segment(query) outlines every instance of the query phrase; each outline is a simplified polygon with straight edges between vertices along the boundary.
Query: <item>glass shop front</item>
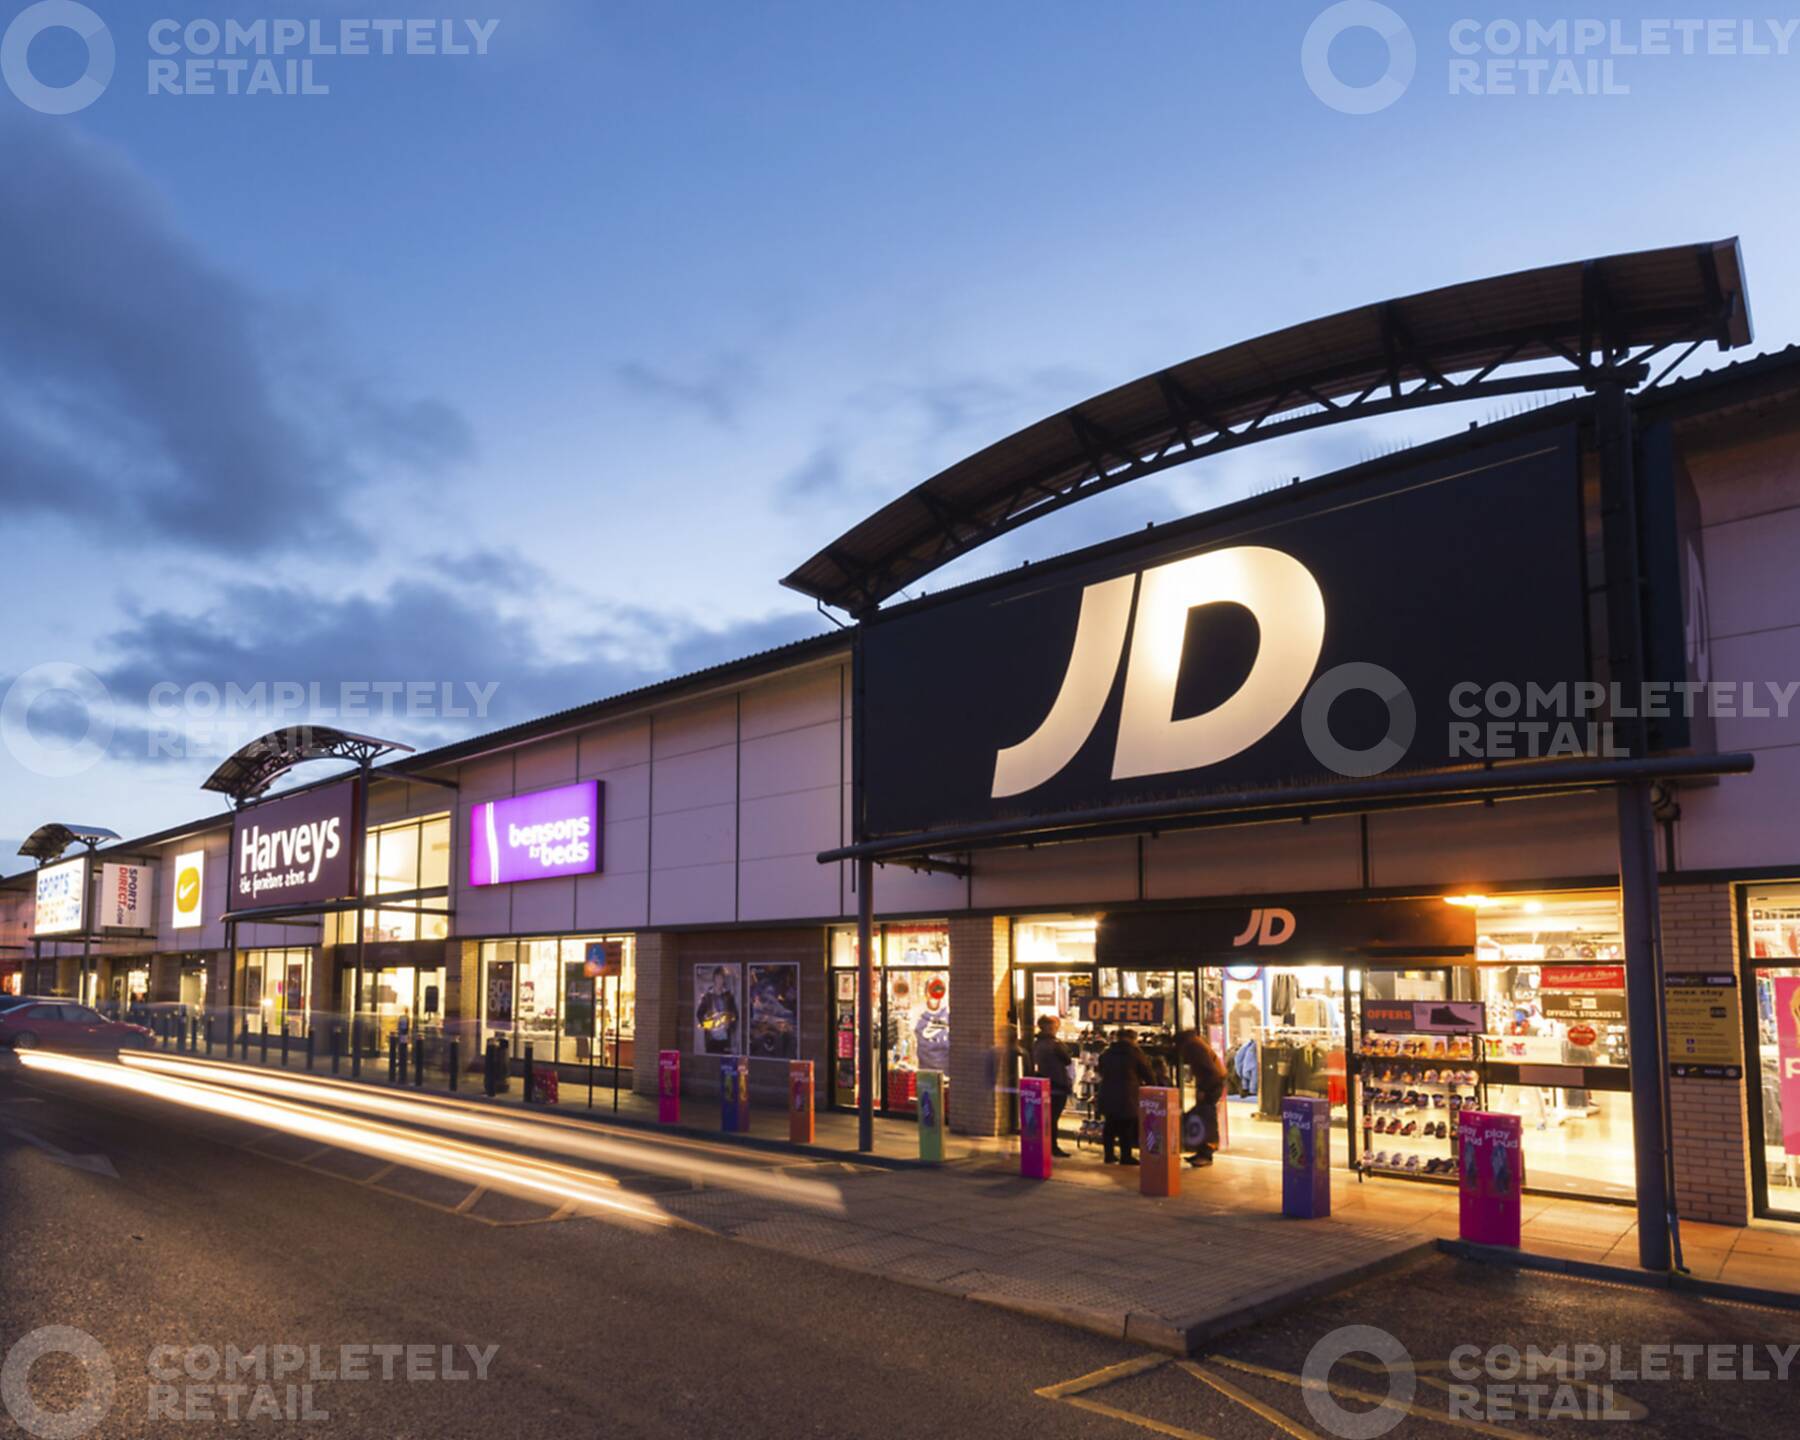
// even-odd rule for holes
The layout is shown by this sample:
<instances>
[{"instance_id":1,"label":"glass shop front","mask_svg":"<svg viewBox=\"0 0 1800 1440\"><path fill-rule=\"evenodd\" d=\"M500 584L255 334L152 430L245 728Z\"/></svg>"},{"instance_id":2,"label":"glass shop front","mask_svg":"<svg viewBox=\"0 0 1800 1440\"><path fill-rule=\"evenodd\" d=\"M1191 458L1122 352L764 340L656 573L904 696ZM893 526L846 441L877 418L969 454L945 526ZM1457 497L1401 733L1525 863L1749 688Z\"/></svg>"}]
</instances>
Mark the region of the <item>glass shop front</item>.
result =
<instances>
[{"instance_id":1,"label":"glass shop front","mask_svg":"<svg viewBox=\"0 0 1800 1440\"><path fill-rule=\"evenodd\" d=\"M882 1112L899 1115L915 1114L918 1070L950 1071L949 932L944 922L879 923L875 928L875 1107ZM829 932L831 1071L830 1103L841 1108L855 1108L859 1102L857 1003L858 934L854 926L838 926Z\"/></svg>"},{"instance_id":2,"label":"glass shop front","mask_svg":"<svg viewBox=\"0 0 1800 1440\"><path fill-rule=\"evenodd\" d=\"M1746 957L1746 1072L1752 1145L1753 1202L1756 1213L1761 1217L1800 1221L1800 884L1740 886L1741 953Z\"/></svg>"}]
</instances>

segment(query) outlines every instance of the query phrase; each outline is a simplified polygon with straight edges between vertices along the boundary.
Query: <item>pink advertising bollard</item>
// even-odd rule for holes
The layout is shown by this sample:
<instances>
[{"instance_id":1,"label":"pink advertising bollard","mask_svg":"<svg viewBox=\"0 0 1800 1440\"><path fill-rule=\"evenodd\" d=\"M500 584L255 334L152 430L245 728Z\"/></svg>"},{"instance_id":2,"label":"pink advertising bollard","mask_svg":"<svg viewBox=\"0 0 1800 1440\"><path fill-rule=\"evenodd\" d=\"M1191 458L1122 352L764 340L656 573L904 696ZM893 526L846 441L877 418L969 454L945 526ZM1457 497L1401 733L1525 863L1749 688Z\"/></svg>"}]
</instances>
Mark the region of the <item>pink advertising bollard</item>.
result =
<instances>
[{"instance_id":1,"label":"pink advertising bollard","mask_svg":"<svg viewBox=\"0 0 1800 1440\"><path fill-rule=\"evenodd\" d=\"M1050 1179L1052 1163L1049 1080L1032 1076L1019 1081L1019 1104L1021 1143L1021 1175L1027 1178Z\"/></svg>"},{"instance_id":2,"label":"pink advertising bollard","mask_svg":"<svg viewBox=\"0 0 1800 1440\"><path fill-rule=\"evenodd\" d=\"M813 1061L789 1060L789 1098L790 1142L798 1144L813 1144L815 1137L815 1113Z\"/></svg>"},{"instance_id":3,"label":"pink advertising bollard","mask_svg":"<svg viewBox=\"0 0 1800 1440\"><path fill-rule=\"evenodd\" d=\"M1460 1238L1473 1243L1518 1248L1521 1243L1521 1192L1524 1181L1521 1120L1519 1116L1463 1110L1459 1122Z\"/></svg>"},{"instance_id":4,"label":"pink advertising bollard","mask_svg":"<svg viewBox=\"0 0 1800 1440\"><path fill-rule=\"evenodd\" d=\"M671 1125L680 1124L681 1066L680 1052L675 1050L664 1050L659 1052L658 1077L658 1119L661 1124Z\"/></svg>"}]
</instances>

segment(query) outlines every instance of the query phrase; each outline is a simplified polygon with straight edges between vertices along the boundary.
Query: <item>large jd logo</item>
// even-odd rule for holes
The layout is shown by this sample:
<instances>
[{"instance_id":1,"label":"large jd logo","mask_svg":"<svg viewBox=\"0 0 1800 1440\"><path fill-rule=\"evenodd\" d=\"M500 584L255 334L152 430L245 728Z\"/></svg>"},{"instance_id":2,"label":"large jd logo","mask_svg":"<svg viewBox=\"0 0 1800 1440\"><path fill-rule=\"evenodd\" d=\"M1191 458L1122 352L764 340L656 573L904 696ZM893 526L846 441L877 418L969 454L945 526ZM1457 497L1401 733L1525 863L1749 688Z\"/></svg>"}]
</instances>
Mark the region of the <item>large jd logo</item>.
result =
<instances>
[{"instance_id":1,"label":"large jd logo","mask_svg":"<svg viewBox=\"0 0 1800 1440\"><path fill-rule=\"evenodd\" d=\"M1294 934L1296 926L1295 916L1291 910L1279 907L1251 909L1245 929L1232 939L1233 948L1249 946L1276 946L1286 943Z\"/></svg>"},{"instance_id":2,"label":"large jd logo","mask_svg":"<svg viewBox=\"0 0 1800 1440\"><path fill-rule=\"evenodd\" d=\"M1072 650L1059 693L1040 727L1021 743L997 751L992 797L1017 795L1049 781L1068 764L1093 732L1110 692L1131 630L1122 708L1111 773L1114 780L1190 770L1216 764L1248 748L1275 727L1305 693L1324 644L1325 609L1322 593L1311 572L1294 557L1269 547L1241 546L1207 552L1085 587ZM1190 609L1228 601L1249 609L1260 629L1260 644L1249 675L1230 697L1206 713L1173 719Z\"/></svg>"}]
</instances>

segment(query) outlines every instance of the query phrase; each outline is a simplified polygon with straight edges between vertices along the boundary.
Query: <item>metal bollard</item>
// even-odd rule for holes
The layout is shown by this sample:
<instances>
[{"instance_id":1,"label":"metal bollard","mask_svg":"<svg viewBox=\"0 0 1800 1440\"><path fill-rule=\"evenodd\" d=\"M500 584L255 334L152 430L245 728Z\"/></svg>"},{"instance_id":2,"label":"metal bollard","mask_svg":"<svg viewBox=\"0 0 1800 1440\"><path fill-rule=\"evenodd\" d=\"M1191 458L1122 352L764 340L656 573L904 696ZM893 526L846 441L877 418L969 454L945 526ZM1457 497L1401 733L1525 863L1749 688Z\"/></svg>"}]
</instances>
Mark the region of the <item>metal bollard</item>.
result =
<instances>
[{"instance_id":1,"label":"metal bollard","mask_svg":"<svg viewBox=\"0 0 1800 1440\"><path fill-rule=\"evenodd\" d=\"M447 1041L447 1056L448 1088L454 1092L458 1086L458 1043L452 1038Z\"/></svg>"},{"instance_id":2,"label":"metal bollard","mask_svg":"<svg viewBox=\"0 0 1800 1440\"><path fill-rule=\"evenodd\" d=\"M362 1049L360 1041L360 1017L352 1017L350 1036L351 1073L353 1079L360 1079L362 1071Z\"/></svg>"},{"instance_id":3,"label":"metal bollard","mask_svg":"<svg viewBox=\"0 0 1800 1440\"><path fill-rule=\"evenodd\" d=\"M259 1063L266 1065L268 1061L268 1048L269 1034L266 1016L261 1020L259 1046Z\"/></svg>"},{"instance_id":4,"label":"metal bollard","mask_svg":"<svg viewBox=\"0 0 1800 1440\"><path fill-rule=\"evenodd\" d=\"M315 1053L315 1030L309 1025L306 1035L306 1068L308 1072L314 1071Z\"/></svg>"},{"instance_id":5,"label":"metal bollard","mask_svg":"<svg viewBox=\"0 0 1800 1440\"><path fill-rule=\"evenodd\" d=\"M396 1078L397 1064L396 1044L397 1036L391 1034L388 1038L387 1055L388 1068L387 1079L390 1084L394 1083Z\"/></svg>"},{"instance_id":6,"label":"metal bollard","mask_svg":"<svg viewBox=\"0 0 1800 1440\"><path fill-rule=\"evenodd\" d=\"M331 1040L331 1068L334 1075L340 1074L343 1032L341 1025L334 1023L331 1028L330 1036Z\"/></svg>"},{"instance_id":7,"label":"metal bollard","mask_svg":"<svg viewBox=\"0 0 1800 1440\"><path fill-rule=\"evenodd\" d=\"M225 1021L225 1053L228 1060L232 1058L234 1053L233 1047L234 1037L229 1014L227 1014Z\"/></svg>"},{"instance_id":8,"label":"metal bollard","mask_svg":"<svg viewBox=\"0 0 1800 1440\"><path fill-rule=\"evenodd\" d=\"M285 1020L282 1025L281 1038L281 1063L284 1069L288 1067L290 1055L290 1026Z\"/></svg>"},{"instance_id":9,"label":"metal bollard","mask_svg":"<svg viewBox=\"0 0 1800 1440\"><path fill-rule=\"evenodd\" d=\"M414 1087L422 1087L424 1083L425 1071L425 1043L423 1037L416 1037L414 1041Z\"/></svg>"},{"instance_id":10,"label":"metal bollard","mask_svg":"<svg viewBox=\"0 0 1800 1440\"><path fill-rule=\"evenodd\" d=\"M204 1017L205 1046L206 1052L209 1057L213 1054L214 1044L214 1036L213 1017L209 1014Z\"/></svg>"},{"instance_id":11,"label":"metal bollard","mask_svg":"<svg viewBox=\"0 0 1800 1440\"><path fill-rule=\"evenodd\" d=\"M529 1105L534 1099L534 1046L528 1042L524 1049L523 1064L524 1102Z\"/></svg>"},{"instance_id":12,"label":"metal bollard","mask_svg":"<svg viewBox=\"0 0 1800 1440\"><path fill-rule=\"evenodd\" d=\"M484 1051L484 1091L490 1099L498 1094L498 1051L497 1042L491 1038L487 1041Z\"/></svg>"}]
</instances>

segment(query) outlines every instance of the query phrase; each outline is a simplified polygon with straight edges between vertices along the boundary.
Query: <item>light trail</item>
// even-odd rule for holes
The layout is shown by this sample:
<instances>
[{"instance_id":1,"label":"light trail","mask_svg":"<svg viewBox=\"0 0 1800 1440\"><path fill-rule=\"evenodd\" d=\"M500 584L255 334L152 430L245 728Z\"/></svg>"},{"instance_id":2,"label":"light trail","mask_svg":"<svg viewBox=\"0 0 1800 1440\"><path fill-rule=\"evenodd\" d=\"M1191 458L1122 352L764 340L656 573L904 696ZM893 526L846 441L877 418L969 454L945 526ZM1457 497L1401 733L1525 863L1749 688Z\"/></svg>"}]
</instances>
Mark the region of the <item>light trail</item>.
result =
<instances>
[{"instance_id":1,"label":"light trail","mask_svg":"<svg viewBox=\"0 0 1800 1440\"><path fill-rule=\"evenodd\" d=\"M26 1069L102 1085L310 1139L514 1194L571 1204L664 1227L686 1227L687 1223L636 1197L618 1194L615 1182L556 1162L521 1156L446 1137L425 1137L398 1127L277 1099L261 1098L235 1090L33 1048L17 1054Z\"/></svg>"},{"instance_id":2,"label":"light trail","mask_svg":"<svg viewBox=\"0 0 1800 1440\"><path fill-rule=\"evenodd\" d=\"M536 1114L528 1117L500 1112L490 1105L443 1096L387 1092L324 1077L304 1077L215 1062L187 1061L149 1052L122 1052L120 1058L128 1070L188 1078L212 1086L233 1087L303 1100L311 1105L347 1109L383 1116L409 1124L707 1184L839 1214L844 1212L843 1196L834 1185L777 1173L747 1158L720 1159L717 1146L683 1137L629 1138L597 1132L593 1122Z\"/></svg>"}]
</instances>

